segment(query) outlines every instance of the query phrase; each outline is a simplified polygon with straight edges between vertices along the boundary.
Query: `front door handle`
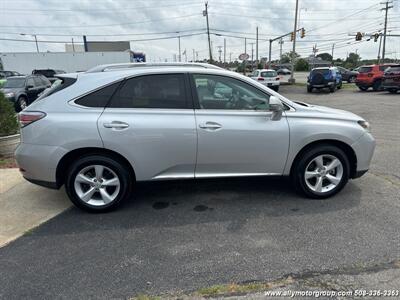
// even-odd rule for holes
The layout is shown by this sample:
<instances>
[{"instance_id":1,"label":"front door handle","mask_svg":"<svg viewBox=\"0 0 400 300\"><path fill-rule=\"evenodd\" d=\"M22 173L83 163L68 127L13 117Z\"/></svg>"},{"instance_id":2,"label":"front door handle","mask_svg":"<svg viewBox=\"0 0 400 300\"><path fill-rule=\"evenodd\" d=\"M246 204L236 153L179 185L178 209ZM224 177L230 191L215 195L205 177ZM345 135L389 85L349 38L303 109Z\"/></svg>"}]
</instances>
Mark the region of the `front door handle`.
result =
<instances>
[{"instance_id":1,"label":"front door handle","mask_svg":"<svg viewBox=\"0 0 400 300\"><path fill-rule=\"evenodd\" d=\"M205 123L199 124L199 128L209 130L217 130L223 127L221 126L223 125L213 122L207 122Z\"/></svg>"},{"instance_id":2,"label":"front door handle","mask_svg":"<svg viewBox=\"0 0 400 300\"><path fill-rule=\"evenodd\" d=\"M105 123L102 125L106 128L122 129L130 127L128 126L130 125L124 122L118 121L113 121L110 123Z\"/></svg>"}]
</instances>

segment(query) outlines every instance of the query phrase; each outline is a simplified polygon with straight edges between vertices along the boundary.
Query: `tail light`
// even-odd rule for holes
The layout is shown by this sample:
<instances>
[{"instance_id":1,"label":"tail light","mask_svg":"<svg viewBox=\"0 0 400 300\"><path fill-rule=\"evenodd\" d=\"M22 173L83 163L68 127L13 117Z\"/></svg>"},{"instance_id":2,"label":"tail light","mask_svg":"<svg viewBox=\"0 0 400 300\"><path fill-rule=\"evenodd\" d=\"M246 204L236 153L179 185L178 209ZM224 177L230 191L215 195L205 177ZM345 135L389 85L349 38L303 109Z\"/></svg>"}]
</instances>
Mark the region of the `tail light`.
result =
<instances>
[{"instance_id":1,"label":"tail light","mask_svg":"<svg viewBox=\"0 0 400 300\"><path fill-rule=\"evenodd\" d=\"M276 80L280 80L280 77L276 77Z\"/></svg>"},{"instance_id":2,"label":"tail light","mask_svg":"<svg viewBox=\"0 0 400 300\"><path fill-rule=\"evenodd\" d=\"M257 80L259 81L263 81L266 80L262 77L258 77Z\"/></svg>"},{"instance_id":3,"label":"tail light","mask_svg":"<svg viewBox=\"0 0 400 300\"><path fill-rule=\"evenodd\" d=\"M373 73L368 73L368 77L373 77Z\"/></svg>"},{"instance_id":4,"label":"tail light","mask_svg":"<svg viewBox=\"0 0 400 300\"><path fill-rule=\"evenodd\" d=\"M27 112L23 112L19 113L19 121L21 128L24 127L28 126L28 125L45 117L47 115L43 112L37 111L25 111Z\"/></svg>"}]
</instances>

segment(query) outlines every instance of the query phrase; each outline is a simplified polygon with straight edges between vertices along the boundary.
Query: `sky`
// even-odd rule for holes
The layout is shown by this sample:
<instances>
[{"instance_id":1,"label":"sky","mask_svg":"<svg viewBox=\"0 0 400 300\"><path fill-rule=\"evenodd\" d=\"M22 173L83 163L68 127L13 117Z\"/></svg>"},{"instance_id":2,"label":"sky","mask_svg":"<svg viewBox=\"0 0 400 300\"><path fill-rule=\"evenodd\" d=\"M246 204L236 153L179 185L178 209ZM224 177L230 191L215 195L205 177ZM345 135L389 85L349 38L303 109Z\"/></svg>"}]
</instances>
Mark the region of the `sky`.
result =
<instances>
[{"instance_id":1,"label":"sky","mask_svg":"<svg viewBox=\"0 0 400 300\"><path fill-rule=\"evenodd\" d=\"M206 32L206 19L203 15L205 1L193 0L17 0L0 0L0 52L36 52L33 34L37 36L40 51L65 52L65 44L73 38L75 43L82 43L82 36L86 34L88 41L111 41L130 40L131 50L145 52L148 61L172 61L178 54L178 36L180 36L182 60L203 59L208 58L208 44ZM367 41L368 35L360 42L356 42L354 36L357 31L368 34L373 34L383 29L384 15L382 0L299 0L299 23L297 28L304 27L306 34L305 38L297 38L296 51L303 57L311 55L313 47L316 43L317 54L325 52L331 53L334 44L334 58L345 58L349 52L356 52L363 58L377 58L379 42ZM246 52L250 55L256 55L255 37L257 26L259 31L259 57L267 57L269 48L268 40L293 31L296 0L208 0L209 10L209 22L212 45L213 59L219 59L218 49L226 43L226 61L237 59L240 54ZM389 34L400 34L400 0L393 0L393 8L389 10L388 26ZM400 37L387 37L386 57L400 59ZM293 48L289 37L284 37L282 47L283 54ZM280 45L276 41L272 45L272 59L279 59ZM220 60L224 60L222 51Z\"/></svg>"}]
</instances>

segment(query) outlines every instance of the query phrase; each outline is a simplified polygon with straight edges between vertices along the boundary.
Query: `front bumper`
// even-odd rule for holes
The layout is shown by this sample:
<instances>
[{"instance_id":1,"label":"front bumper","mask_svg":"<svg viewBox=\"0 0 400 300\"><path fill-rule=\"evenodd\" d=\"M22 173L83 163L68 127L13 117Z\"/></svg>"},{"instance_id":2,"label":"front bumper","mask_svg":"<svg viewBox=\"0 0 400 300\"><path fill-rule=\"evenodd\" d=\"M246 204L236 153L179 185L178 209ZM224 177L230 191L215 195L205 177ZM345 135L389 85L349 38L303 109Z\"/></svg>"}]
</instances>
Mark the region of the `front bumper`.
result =
<instances>
[{"instance_id":1,"label":"front bumper","mask_svg":"<svg viewBox=\"0 0 400 300\"><path fill-rule=\"evenodd\" d=\"M355 152L357 160L357 166L355 174L353 177L355 178L359 177L365 173L369 169L370 163L372 159L376 144L374 137L368 132L364 132L366 133L354 143L351 146Z\"/></svg>"}]
</instances>

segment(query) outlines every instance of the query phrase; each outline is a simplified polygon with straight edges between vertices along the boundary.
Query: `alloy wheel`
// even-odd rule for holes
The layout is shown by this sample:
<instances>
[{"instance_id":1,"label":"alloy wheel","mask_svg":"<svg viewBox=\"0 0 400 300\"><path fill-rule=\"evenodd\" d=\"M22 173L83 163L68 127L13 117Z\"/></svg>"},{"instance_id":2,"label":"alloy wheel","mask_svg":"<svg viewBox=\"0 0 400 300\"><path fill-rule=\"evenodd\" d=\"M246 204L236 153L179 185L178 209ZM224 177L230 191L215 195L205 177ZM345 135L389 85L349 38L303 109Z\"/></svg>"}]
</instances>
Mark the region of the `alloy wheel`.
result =
<instances>
[{"instance_id":1,"label":"alloy wheel","mask_svg":"<svg viewBox=\"0 0 400 300\"><path fill-rule=\"evenodd\" d=\"M104 206L109 204L115 200L119 193L121 185L120 180L116 173L106 166L97 164L84 167L76 176L74 182L74 188L77 195L84 203L95 206Z\"/></svg>"},{"instance_id":2,"label":"alloy wheel","mask_svg":"<svg viewBox=\"0 0 400 300\"><path fill-rule=\"evenodd\" d=\"M333 155L329 154L322 154L312 159L308 165L305 170L304 177L306 184L311 191L321 194L329 192L337 187L340 183L343 177L343 166L341 162L338 158Z\"/></svg>"}]
</instances>

